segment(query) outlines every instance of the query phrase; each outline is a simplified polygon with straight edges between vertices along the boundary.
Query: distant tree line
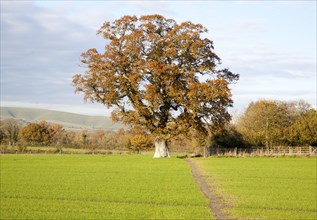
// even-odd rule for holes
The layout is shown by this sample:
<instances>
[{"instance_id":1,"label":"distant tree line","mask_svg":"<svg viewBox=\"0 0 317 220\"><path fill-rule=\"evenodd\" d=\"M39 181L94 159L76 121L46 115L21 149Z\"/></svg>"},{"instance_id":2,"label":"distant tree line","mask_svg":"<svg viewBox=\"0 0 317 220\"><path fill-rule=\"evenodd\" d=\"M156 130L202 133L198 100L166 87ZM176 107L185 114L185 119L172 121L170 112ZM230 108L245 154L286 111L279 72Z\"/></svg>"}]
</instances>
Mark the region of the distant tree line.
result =
<instances>
[{"instance_id":1,"label":"distant tree line","mask_svg":"<svg viewBox=\"0 0 317 220\"><path fill-rule=\"evenodd\" d=\"M199 135L195 130L191 131L191 135L181 135L171 141L170 146L172 150L181 151L193 151L202 147L261 147L284 146L302 146L306 145L317 146L317 111L304 101L298 101L290 102L270 100L261 100L259 101L250 103L246 110L237 118L236 122L214 130L208 137ZM60 125L41 121L36 123L32 123L22 126L15 119L6 119L1 121L0 132L0 144L16 146L22 151L28 146L54 146L59 153L64 148L88 149L94 151L98 149L121 150L128 150L139 153L144 150L148 150L154 148L154 138L148 133L137 126L126 130L122 129L116 131L94 130L66 130Z\"/></svg>"},{"instance_id":2,"label":"distant tree line","mask_svg":"<svg viewBox=\"0 0 317 220\"><path fill-rule=\"evenodd\" d=\"M256 102L251 102L243 114L238 117L236 123L227 125L225 129L219 132L215 132L211 141L211 146L236 147L246 146L247 147L262 147L285 146L304 146L306 145L317 146L317 111L306 102L302 100L289 102L272 100L261 100Z\"/></svg>"},{"instance_id":3,"label":"distant tree line","mask_svg":"<svg viewBox=\"0 0 317 220\"><path fill-rule=\"evenodd\" d=\"M88 149L92 151L99 149L118 150L129 150L140 153L143 150L147 150L152 147L152 140L150 136L140 129L136 127L127 130L121 129L117 131L95 130L66 130L61 125L42 121L35 123L31 123L22 127L15 119L6 119L1 121L0 134L0 141L2 145L17 146L20 151L24 151L27 146L46 146L55 147L58 152L62 152L62 148Z\"/></svg>"}]
</instances>

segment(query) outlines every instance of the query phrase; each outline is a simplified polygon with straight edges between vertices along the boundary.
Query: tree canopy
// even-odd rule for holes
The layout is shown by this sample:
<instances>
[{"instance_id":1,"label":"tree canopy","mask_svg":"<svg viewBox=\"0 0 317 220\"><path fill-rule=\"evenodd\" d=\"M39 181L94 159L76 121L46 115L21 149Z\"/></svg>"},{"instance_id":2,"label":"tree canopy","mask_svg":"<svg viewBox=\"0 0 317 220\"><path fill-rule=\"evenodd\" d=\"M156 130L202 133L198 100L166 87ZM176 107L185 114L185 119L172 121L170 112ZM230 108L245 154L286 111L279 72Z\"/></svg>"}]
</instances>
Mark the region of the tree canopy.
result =
<instances>
[{"instance_id":1,"label":"tree canopy","mask_svg":"<svg viewBox=\"0 0 317 220\"><path fill-rule=\"evenodd\" d=\"M302 100L290 102L271 100L260 100L256 102L251 102L247 109L239 119L237 123L237 129L242 135L247 145L256 146L265 146L270 147L270 146L293 145L315 145L317 142L316 135L317 137L317 115L316 110L312 108L308 103Z\"/></svg>"},{"instance_id":2,"label":"tree canopy","mask_svg":"<svg viewBox=\"0 0 317 220\"><path fill-rule=\"evenodd\" d=\"M137 16L125 16L112 22L105 22L97 33L106 39L105 51L101 52L94 48L88 50L82 54L82 62L88 70L83 74L78 74L73 77L73 83L76 88L75 92L83 92L85 100L101 103L114 109L112 115L114 120L122 121L129 124L141 126L156 136L166 140L173 136L186 132L191 128L207 133L208 126L221 126L230 120L230 116L227 110L233 104L229 84L237 81L240 76L225 69L216 69L222 63L214 51L213 43L210 39L201 37L208 30L200 24L195 24L188 22L177 24L175 20L166 18L160 15Z\"/></svg>"},{"instance_id":3,"label":"tree canopy","mask_svg":"<svg viewBox=\"0 0 317 220\"><path fill-rule=\"evenodd\" d=\"M51 143L51 142L55 142L58 144L62 144L58 142L58 137L59 139L64 131L64 130L61 125L55 124L50 124L45 121L41 121L38 123L33 123L29 124L21 129L19 133L20 142L24 142L29 143L32 145L38 144L47 145Z\"/></svg>"}]
</instances>

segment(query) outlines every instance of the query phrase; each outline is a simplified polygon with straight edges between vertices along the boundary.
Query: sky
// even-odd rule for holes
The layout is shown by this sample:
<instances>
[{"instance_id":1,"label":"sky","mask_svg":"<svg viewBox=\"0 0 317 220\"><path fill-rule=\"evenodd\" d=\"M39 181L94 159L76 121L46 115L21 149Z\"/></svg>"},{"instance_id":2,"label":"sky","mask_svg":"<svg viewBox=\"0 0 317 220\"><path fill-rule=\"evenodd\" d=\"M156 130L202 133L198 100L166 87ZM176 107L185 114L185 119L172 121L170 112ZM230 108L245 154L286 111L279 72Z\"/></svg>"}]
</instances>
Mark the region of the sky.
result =
<instances>
[{"instance_id":1,"label":"sky","mask_svg":"<svg viewBox=\"0 0 317 220\"><path fill-rule=\"evenodd\" d=\"M172 18L178 22L190 21L194 23L200 23L208 29L207 37L214 42L215 51L222 61L222 67L228 68L233 72L240 74L240 80L231 87L234 103L233 112L243 112L250 102L262 99L272 99L286 101L303 99L316 108L316 88L317 84L316 71L316 15L317 1L311 1L43 1L27 1L1 0L1 106L43 108L92 115L109 115L111 110L97 103L84 103L82 94L75 94L72 84L72 75L86 71L80 64L80 54L91 48L96 48L101 52L107 42L95 33L105 21L112 21L126 15L135 15L160 14L168 18Z\"/></svg>"}]
</instances>

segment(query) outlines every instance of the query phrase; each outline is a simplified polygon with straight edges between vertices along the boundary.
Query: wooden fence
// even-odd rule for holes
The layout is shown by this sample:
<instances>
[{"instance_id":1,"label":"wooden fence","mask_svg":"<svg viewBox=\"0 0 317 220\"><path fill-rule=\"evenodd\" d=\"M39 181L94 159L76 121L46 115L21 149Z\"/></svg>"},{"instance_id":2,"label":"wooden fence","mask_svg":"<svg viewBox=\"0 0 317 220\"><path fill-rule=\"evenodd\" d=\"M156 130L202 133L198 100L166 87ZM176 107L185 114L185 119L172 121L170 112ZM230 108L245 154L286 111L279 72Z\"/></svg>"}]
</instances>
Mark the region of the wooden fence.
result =
<instances>
[{"instance_id":1,"label":"wooden fence","mask_svg":"<svg viewBox=\"0 0 317 220\"><path fill-rule=\"evenodd\" d=\"M303 146L305 147L285 147L263 148L209 148L206 152L206 156L260 156L317 156L317 147L307 146Z\"/></svg>"}]
</instances>

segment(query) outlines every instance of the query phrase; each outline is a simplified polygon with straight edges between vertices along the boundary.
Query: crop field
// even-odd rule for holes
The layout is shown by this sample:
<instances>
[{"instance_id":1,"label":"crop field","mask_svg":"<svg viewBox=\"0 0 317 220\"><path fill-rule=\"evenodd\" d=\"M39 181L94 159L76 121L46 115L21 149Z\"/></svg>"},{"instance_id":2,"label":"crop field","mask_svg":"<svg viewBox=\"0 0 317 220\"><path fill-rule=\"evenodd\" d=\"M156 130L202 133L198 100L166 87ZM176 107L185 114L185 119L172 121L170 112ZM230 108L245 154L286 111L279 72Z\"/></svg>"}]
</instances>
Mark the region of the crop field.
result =
<instances>
[{"instance_id":1,"label":"crop field","mask_svg":"<svg viewBox=\"0 0 317 220\"><path fill-rule=\"evenodd\" d=\"M184 161L175 158L165 159L154 159L147 155L10 155L1 155L1 190L0 219L215 219L208 207L208 202L199 189L193 178L190 168ZM192 160L197 166L211 188L219 194L224 200L227 213L237 219L317 219L317 158L198 158Z\"/></svg>"},{"instance_id":2,"label":"crop field","mask_svg":"<svg viewBox=\"0 0 317 220\"><path fill-rule=\"evenodd\" d=\"M208 201L200 191L193 178L189 167L184 161L174 158L153 160L151 156L128 156L72 155L1 155L1 219L214 219L208 207Z\"/></svg>"},{"instance_id":3,"label":"crop field","mask_svg":"<svg viewBox=\"0 0 317 220\"><path fill-rule=\"evenodd\" d=\"M223 197L229 213L234 217L240 219L293 219L312 220L317 219L317 158L208 158L206 159L195 159L194 162L198 167L204 177L208 182L211 187L216 188L217 193Z\"/></svg>"}]
</instances>

